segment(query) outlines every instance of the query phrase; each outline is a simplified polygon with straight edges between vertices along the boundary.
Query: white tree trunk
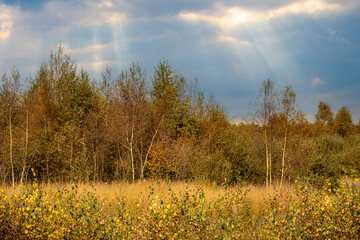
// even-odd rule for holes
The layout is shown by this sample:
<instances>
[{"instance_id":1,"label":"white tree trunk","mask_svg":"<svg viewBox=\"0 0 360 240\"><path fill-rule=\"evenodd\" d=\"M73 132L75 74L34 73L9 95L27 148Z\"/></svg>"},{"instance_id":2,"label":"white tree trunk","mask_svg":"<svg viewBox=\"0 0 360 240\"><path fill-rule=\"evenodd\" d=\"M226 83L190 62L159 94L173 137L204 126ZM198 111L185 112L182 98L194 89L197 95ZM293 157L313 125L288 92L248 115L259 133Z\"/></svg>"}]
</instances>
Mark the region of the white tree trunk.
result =
<instances>
[{"instance_id":1,"label":"white tree trunk","mask_svg":"<svg viewBox=\"0 0 360 240\"><path fill-rule=\"evenodd\" d=\"M12 129L12 110L10 107L9 124L9 132L10 138L9 155L10 161L12 172L12 186L14 189L15 185L14 168L13 159L13 146Z\"/></svg>"}]
</instances>

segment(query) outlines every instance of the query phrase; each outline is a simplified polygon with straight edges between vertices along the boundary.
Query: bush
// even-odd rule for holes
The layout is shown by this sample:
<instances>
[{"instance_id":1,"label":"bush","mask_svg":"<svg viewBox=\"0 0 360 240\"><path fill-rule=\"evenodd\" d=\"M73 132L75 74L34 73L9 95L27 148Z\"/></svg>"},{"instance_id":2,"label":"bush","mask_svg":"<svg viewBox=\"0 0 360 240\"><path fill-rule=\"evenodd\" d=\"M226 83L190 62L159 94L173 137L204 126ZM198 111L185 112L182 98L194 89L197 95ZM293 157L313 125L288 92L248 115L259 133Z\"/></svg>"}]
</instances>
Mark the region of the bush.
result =
<instances>
[{"instance_id":1,"label":"bush","mask_svg":"<svg viewBox=\"0 0 360 240\"><path fill-rule=\"evenodd\" d=\"M339 136L335 135L325 135L314 139L314 149L308 167L307 174L313 184L321 188L325 183L326 180L330 180L333 185L331 186L336 186L336 183L340 176L341 171L339 163L338 156L342 151L344 147L345 140Z\"/></svg>"},{"instance_id":2,"label":"bush","mask_svg":"<svg viewBox=\"0 0 360 240\"><path fill-rule=\"evenodd\" d=\"M352 178L360 177L360 136L358 135L352 135L346 139L343 152L340 154L338 154L338 161L339 161L342 174L348 177L354 177Z\"/></svg>"}]
</instances>

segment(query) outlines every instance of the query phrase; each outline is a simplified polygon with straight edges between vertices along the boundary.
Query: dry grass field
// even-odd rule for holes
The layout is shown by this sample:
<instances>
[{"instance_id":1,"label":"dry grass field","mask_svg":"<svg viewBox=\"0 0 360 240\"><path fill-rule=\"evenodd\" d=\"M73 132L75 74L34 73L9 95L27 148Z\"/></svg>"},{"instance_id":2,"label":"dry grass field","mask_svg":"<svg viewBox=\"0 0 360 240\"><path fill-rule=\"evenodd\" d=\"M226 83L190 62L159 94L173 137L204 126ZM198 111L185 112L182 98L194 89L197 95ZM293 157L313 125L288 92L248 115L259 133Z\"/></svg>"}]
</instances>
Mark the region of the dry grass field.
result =
<instances>
[{"instance_id":1,"label":"dry grass field","mask_svg":"<svg viewBox=\"0 0 360 240\"><path fill-rule=\"evenodd\" d=\"M1 239L11 239L15 238L28 239L135 239L288 239L296 238L319 239L329 238L334 239L359 239L360 227L360 194L358 186L359 182L347 180L340 182L338 187L332 186L330 182L321 189L314 189L309 184L303 183L268 188L254 185L221 187L202 182L179 182L149 181L130 184L123 182L107 184L103 183L83 184L36 184L12 188L8 186L1 187L0 198L0 231Z\"/></svg>"}]
</instances>

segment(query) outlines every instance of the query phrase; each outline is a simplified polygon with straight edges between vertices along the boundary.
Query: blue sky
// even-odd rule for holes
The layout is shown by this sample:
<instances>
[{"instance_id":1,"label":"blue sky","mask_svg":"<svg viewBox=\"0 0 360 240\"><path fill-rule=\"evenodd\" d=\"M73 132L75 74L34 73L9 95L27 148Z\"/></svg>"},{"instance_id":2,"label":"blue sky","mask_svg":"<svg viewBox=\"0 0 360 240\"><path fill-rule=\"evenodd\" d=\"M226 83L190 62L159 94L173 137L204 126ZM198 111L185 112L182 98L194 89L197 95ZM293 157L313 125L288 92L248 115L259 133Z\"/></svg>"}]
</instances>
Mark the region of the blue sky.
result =
<instances>
[{"instance_id":1,"label":"blue sky","mask_svg":"<svg viewBox=\"0 0 360 240\"><path fill-rule=\"evenodd\" d=\"M358 123L360 115L360 0L258 0L254 1L242 0L215 1L201 0L76 0L0 0L0 73L7 71L14 65L23 73L24 77L29 74L34 75L40 64L48 59L51 50L56 50L60 42L64 45L66 52L96 80L106 64L116 73L125 68L133 61L137 61L145 70L148 76L152 75L154 66L162 59L167 59L172 66L190 80L198 78L201 89L208 93L214 93L219 101L227 108L229 117L238 121L247 114L249 103L254 101L259 91L262 81L269 78L275 82L275 87L280 90L287 85L292 85L297 95L297 102L309 120L312 120L320 100L329 102L335 114L340 107L346 105L351 111L354 122Z\"/></svg>"}]
</instances>

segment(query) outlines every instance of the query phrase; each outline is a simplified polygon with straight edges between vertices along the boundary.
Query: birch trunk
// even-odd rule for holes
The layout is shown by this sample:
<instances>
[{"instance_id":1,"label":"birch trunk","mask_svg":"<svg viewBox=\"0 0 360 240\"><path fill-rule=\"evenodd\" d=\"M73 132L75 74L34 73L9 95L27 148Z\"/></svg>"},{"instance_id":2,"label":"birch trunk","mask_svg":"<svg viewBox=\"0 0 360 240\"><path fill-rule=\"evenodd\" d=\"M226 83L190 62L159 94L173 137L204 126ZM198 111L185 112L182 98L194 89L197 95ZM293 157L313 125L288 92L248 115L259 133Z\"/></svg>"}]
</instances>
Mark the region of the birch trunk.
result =
<instances>
[{"instance_id":1,"label":"birch trunk","mask_svg":"<svg viewBox=\"0 0 360 240\"><path fill-rule=\"evenodd\" d=\"M269 158L268 143L267 132L265 128L265 140L266 156L266 185L268 188L269 184Z\"/></svg>"},{"instance_id":2,"label":"birch trunk","mask_svg":"<svg viewBox=\"0 0 360 240\"><path fill-rule=\"evenodd\" d=\"M20 183L22 184L23 182L26 169L27 161L28 144L28 135L29 125L28 127L29 123L28 112L27 110L26 125L25 142L25 150L23 164L21 175Z\"/></svg>"},{"instance_id":3,"label":"birch trunk","mask_svg":"<svg viewBox=\"0 0 360 240\"><path fill-rule=\"evenodd\" d=\"M132 180L134 184L135 181L135 166L134 161L133 146L134 130L134 121L132 124L132 129L130 143L129 149L131 158L132 170Z\"/></svg>"},{"instance_id":4,"label":"birch trunk","mask_svg":"<svg viewBox=\"0 0 360 240\"><path fill-rule=\"evenodd\" d=\"M281 189L283 183L284 175L285 157L286 153L287 137L287 130L285 127L284 143L283 149L282 160L282 170L281 174L280 189Z\"/></svg>"},{"instance_id":5,"label":"birch trunk","mask_svg":"<svg viewBox=\"0 0 360 240\"><path fill-rule=\"evenodd\" d=\"M10 138L9 155L11 167L12 173L12 186L14 189L15 185L14 168L13 159L13 146L12 129L12 110L10 107L9 124L9 132Z\"/></svg>"}]
</instances>

